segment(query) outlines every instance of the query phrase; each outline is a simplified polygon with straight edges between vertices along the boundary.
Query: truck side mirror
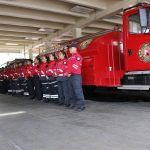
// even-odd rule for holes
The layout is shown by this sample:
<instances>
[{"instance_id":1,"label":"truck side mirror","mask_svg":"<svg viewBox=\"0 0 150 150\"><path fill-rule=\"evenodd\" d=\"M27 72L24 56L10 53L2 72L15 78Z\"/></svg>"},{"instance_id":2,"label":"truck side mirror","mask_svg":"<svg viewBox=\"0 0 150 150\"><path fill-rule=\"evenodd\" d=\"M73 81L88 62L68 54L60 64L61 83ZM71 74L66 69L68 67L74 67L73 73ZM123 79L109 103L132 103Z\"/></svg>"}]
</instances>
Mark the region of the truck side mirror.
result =
<instances>
[{"instance_id":1,"label":"truck side mirror","mask_svg":"<svg viewBox=\"0 0 150 150\"><path fill-rule=\"evenodd\" d=\"M140 9L139 8L140 19L141 27L143 28L147 28L148 24L147 15L146 9L142 9L144 8Z\"/></svg>"}]
</instances>

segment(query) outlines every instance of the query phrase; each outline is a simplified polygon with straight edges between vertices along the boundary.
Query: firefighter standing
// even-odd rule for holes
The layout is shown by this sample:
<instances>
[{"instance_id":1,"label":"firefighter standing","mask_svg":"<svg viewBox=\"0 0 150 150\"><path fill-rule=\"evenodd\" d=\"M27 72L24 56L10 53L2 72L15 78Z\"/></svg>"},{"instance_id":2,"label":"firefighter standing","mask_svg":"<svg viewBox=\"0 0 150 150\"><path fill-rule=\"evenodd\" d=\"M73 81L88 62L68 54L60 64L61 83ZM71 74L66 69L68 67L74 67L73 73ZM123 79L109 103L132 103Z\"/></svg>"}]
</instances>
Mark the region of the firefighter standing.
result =
<instances>
[{"instance_id":1,"label":"firefighter standing","mask_svg":"<svg viewBox=\"0 0 150 150\"><path fill-rule=\"evenodd\" d=\"M68 106L70 105L69 101L69 97L68 90L69 92L68 83L68 79L67 74L68 76L67 70L68 72L67 68L68 70L67 62L66 57L67 59L66 53L64 51L60 51L58 54L59 58L59 62L57 63L56 74L57 78L56 78L58 82L58 87L59 99L59 103L57 104L62 105L69 107Z\"/></svg>"},{"instance_id":2,"label":"firefighter standing","mask_svg":"<svg viewBox=\"0 0 150 150\"><path fill-rule=\"evenodd\" d=\"M11 63L10 68L8 72L9 84L8 93L11 94L12 94L13 84L13 80L12 82L13 76L13 69L14 71L13 66Z\"/></svg>"},{"instance_id":3,"label":"firefighter standing","mask_svg":"<svg viewBox=\"0 0 150 150\"><path fill-rule=\"evenodd\" d=\"M55 76L54 72L56 68L57 61L56 61L57 59L54 53L50 53L52 54L49 54L49 61L50 61L48 65L48 69L46 73L47 77L47 78L49 81L49 83L47 89L48 89L47 94L47 101L50 102L48 101L57 102L58 100L58 95L57 82L55 78Z\"/></svg>"},{"instance_id":4,"label":"firefighter standing","mask_svg":"<svg viewBox=\"0 0 150 150\"><path fill-rule=\"evenodd\" d=\"M84 110L85 109L85 105L83 92L82 87L81 70L82 62L82 58L77 52L77 45L75 44L71 44L69 47L69 51L71 54L71 55L68 59L68 72L69 82L70 100L71 106L69 107L74 108L75 106L77 110L80 111Z\"/></svg>"},{"instance_id":5,"label":"firefighter standing","mask_svg":"<svg viewBox=\"0 0 150 150\"><path fill-rule=\"evenodd\" d=\"M23 95L24 89L23 91L23 86L22 85L24 81L24 79L22 75L23 69L23 65L21 61L19 64L18 71L17 69L19 77L18 78L19 87L19 91L18 94Z\"/></svg>"},{"instance_id":6,"label":"firefighter standing","mask_svg":"<svg viewBox=\"0 0 150 150\"><path fill-rule=\"evenodd\" d=\"M24 80L22 86L24 92L23 93L24 96L29 96L28 88L27 81L27 61L24 61L22 68L22 71L21 76L23 79Z\"/></svg>"},{"instance_id":7,"label":"firefighter standing","mask_svg":"<svg viewBox=\"0 0 150 150\"><path fill-rule=\"evenodd\" d=\"M2 83L3 87L3 91L2 89L3 93L7 93L8 92L9 82L7 74L8 68L9 67L5 67L3 71L3 85ZM0 81L1 81L1 80L0 79Z\"/></svg>"},{"instance_id":8,"label":"firefighter standing","mask_svg":"<svg viewBox=\"0 0 150 150\"><path fill-rule=\"evenodd\" d=\"M35 87L35 95L38 100L42 100L42 95L43 97L42 91L42 87L41 82L39 77L40 65L40 61L41 61L39 57L36 57L34 60L34 64L32 72L33 76L34 83Z\"/></svg>"},{"instance_id":9,"label":"firefighter standing","mask_svg":"<svg viewBox=\"0 0 150 150\"><path fill-rule=\"evenodd\" d=\"M46 77L46 73L48 69L48 58L46 56L42 56L41 59L42 62L40 66L39 73L40 79L42 86L43 100L43 102L46 102L46 92L47 94L46 90L48 85L48 79Z\"/></svg>"},{"instance_id":10,"label":"firefighter standing","mask_svg":"<svg viewBox=\"0 0 150 150\"><path fill-rule=\"evenodd\" d=\"M6 93L7 91L6 92L7 88L7 83L5 82L6 80L6 72L5 68L1 68L0 71L0 93Z\"/></svg>"},{"instance_id":11,"label":"firefighter standing","mask_svg":"<svg viewBox=\"0 0 150 150\"><path fill-rule=\"evenodd\" d=\"M30 97L30 99L34 99L35 97L34 85L32 72L33 68L32 62L34 62L30 59L26 61L28 62L27 63L25 75L27 79L27 86Z\"/></svg>"},{"instance_id":12,"label":"firefighter standing","mask_svg":"<svg viewBox=\"0 0 150 150\"><path fill-rule=\"evenodd\" d=\"M18 79L19 75L17 69L18 71L18 64L16 63L14 63L13 68L14 69L12 73L13 76L12 81L12 95L16 95L18 92L18 87L17 89L18 85L17 87L18 81Z\"/></svg>"}]
</instances>

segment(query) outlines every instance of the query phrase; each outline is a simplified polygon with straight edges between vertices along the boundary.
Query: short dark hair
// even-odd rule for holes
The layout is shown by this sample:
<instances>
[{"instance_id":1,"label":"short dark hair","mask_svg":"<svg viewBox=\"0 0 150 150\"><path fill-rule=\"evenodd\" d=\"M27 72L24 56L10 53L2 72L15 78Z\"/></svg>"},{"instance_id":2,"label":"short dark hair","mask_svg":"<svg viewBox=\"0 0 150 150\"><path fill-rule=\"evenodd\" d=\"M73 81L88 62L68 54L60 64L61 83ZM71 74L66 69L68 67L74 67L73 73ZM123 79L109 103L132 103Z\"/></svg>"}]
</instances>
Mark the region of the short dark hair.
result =
<instances>
[{"instance_id":1,"label":"short dark hair","mask_svg":"<svg viewBox=\"0 0 150 150\"><path fill-rule=\"evenodd\" d=\"M46 55L42 55L41 58L42 60L42 57L45 57L47 62L49 61L48 57Z\"/></svg>"},{"instance_id":2,"label":"short dark hair","mask_svg":"<svg viewBox=\"0 0 150 150\"><path fill-rule=\"evenodd\" d=\"M41 61L40 57L36 57L35 59L37 59L40 65Z\"/></svg>"},{"instance_id":3,"label":"short dark hair","mask_svg":"<svg viewBox=\"0 0 150 150\"><path fill-rule=\"evenodd\" d=\"M67 55L65 51L61 51L58 53L62 53L63 54L66 59L67 57Z\"/></svg>"},{"instance_id":4,"label":"short dark hair","mask_svg":"<svg viewBox=\"0 0 150 150\"><path fill-rule=\"evenodd\" d=\"M52 55L54 58L54 60L57 60L56 54L55 53L51 53L48 55Z\"/></svg>"},{"instance_id":5,"label":"short dark hair","mask_svg":"<svg viewBox=\"0 0 150 150\"><path fill-rule=\"evenodd\" d=\"M77 48L77 44L75 43L73 43L69 45L69 49L70 48L74 47Z\"/></svg>"}]
</instances>

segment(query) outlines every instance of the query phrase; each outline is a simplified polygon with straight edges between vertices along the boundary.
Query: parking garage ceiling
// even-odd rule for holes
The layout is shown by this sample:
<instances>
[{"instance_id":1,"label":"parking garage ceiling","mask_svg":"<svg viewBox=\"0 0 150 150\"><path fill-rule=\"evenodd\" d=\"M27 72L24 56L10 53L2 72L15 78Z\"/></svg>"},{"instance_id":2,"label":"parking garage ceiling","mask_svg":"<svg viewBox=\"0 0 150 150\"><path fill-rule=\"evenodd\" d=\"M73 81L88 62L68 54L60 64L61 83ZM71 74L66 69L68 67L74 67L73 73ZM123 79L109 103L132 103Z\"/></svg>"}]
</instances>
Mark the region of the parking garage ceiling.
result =
<instances>
[{"instance_id":1,"label":"parking garage ceiling","mask_svg":"<svg viewBox=\"0 0 150 150\"><path fill-rule=\"evenodd\" d=\"M82 28L82 34L84 35L94 33L105 30L109 29L113 29L116 24L122 25L122 13L123 7L125 8L138 2L136 0L0 0L0 52L9 51L14 52L23 50L25 47L30 48L39 44L46 41L48 44L51 40L60 42L70 40L74 37L72 33L73 28Z\"/></svg>"}]
</instances>

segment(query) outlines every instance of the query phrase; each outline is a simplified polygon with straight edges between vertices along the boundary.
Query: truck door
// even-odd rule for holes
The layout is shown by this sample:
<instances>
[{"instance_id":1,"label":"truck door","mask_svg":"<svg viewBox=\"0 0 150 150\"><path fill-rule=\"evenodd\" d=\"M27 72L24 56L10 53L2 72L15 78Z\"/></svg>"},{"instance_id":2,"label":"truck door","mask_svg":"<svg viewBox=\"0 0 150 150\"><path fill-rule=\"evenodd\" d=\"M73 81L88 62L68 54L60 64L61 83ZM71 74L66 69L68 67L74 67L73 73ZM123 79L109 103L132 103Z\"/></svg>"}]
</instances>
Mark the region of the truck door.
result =
<instances>
[{"instance_id":1,"label":"truck door","mask_svg":"<svg viewBox=\"0 0 150 150\"><path fill-rule=\"evenodd\" d=\"M124 18L124 51L125 63L125 67L127 71L146 70L150 70L150 34L145 32L147 32L147 30L143 31L140 24L140 18L139 11L137 10L135 11L133 11L125 13Z\"/></svg>"}]
</instances>

